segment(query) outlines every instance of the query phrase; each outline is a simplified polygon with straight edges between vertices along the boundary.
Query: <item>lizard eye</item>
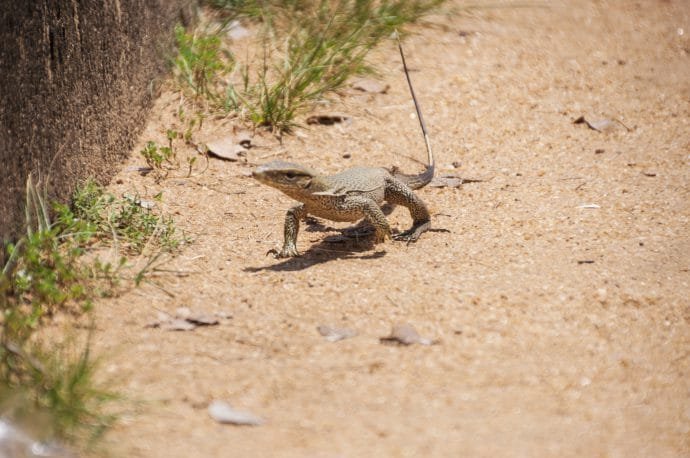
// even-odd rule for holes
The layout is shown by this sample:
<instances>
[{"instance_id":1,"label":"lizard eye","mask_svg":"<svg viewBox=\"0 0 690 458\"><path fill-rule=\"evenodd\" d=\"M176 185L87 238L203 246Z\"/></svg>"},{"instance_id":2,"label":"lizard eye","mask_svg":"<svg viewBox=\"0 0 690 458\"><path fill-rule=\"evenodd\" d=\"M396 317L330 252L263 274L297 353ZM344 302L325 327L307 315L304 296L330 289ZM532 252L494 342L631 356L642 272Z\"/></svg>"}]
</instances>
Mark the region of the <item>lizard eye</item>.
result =
<instances>
[{"instance_id":1,"label":"lizard eye","mask_svg":"<svg viewBox=\"0 0 690 458\"><path fill-rule=\"evenodd\" d=\"M297 176L294 173L290 172L289 172L285 174L285 177L290 180L292 180Z\"/></svg>"}]
</instances>

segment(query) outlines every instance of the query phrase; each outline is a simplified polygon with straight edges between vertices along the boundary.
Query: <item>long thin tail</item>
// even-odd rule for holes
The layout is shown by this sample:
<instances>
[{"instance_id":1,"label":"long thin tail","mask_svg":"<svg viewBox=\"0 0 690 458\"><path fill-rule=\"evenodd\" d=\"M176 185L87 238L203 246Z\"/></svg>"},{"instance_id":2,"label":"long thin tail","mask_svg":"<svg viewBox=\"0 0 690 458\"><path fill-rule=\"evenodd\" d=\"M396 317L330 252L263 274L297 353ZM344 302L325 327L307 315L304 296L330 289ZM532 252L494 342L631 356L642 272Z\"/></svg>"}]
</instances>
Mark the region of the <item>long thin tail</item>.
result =
<instances>
[{"instance_id":1,"label":"long thin tail","mask_svg":"<svg viewBox=\"0 0 690 458\"><path fill-rule=\"evenodd\" d=\"M421 110L413 88L406 63L404 54L399 35L397 32L395 33L402 61L403 67L410 91L424 138L428 156L428 165L423 173L416 175L409 175L398 173L396 169L393 172L395 176L401 179L413 189L418 189L428 184L433 178L435 170L435 164L429 137Z\"/></svg>"}]
</instances>

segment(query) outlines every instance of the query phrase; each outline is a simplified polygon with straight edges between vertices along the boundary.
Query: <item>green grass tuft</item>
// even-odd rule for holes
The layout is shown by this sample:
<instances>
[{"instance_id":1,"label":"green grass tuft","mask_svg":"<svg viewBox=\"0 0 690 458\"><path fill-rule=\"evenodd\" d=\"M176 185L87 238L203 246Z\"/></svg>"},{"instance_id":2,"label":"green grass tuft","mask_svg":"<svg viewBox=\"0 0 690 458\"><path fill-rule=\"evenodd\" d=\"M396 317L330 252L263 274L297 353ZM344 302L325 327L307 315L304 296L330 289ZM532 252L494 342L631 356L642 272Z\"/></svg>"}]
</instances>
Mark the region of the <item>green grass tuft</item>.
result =
<instances>
[{"instance_id":1,"label":"green grass tuft","mask_svg":"<svg viewBox=\"0 0 690 458\"><path fill-rule=\"evenodd\" d=\"M206 3L221 15L224 24L241 17L262 23L263 57L255 70L251 68L255 63L237 61L224 46L222 39L223 26L212 32L199 32L190 35L178 28L176 32L179 54L176 64L178 79L198 96L203 94L210 103L210 108L226 113L232 112L246 116L256 126L269 126L277 134L288 132L297 125L297 117L311 108L314 103L343 87L350 77L370 70L364 61L369 52L397 29L416 21L441 5L444 0L338 0L211 0ZM239 83L232 84L224 76L235 69L241 78Z\"/></svg>"},{"instance_id":2,"label":"green grass tuft","mask_svg":"<svg viewBox=\"0 0 690 458\"><path fill-rule=\"evenodd\" d=\"M5 261L0 278L0 393L3 399L14 399L19 406L0 405L0 413L21 425L21 415L13 411L28 412L29 424L36 423L31 419L40 417L45 419L38 438L61 439L83 447L99 436L115 419L109 406L119 397L97 380L98 360L92 356L88 339L81 342L71 337L43 341L41 329L51 316L61 313L84 315L92 311L92 300L97 294L112 295L119 280L119 272L128 260L123 255L115 265L86 255L92 248L117 244L125 253L139 254L148 246L155 247L150 258L154 260L163 252L176 250L181 241L171 218L158 215L143 206L141 200L136 197L117 199L93 181L87 181L75 191L71 204L49 204L44 187L28 178L26 197L26 235L15 244L5 246ZM145 272L141 270L136 279L138 284Z\"/></svg>"},{"instance_id":3,"label":"green grass tuft","mask_svg":"<svg viewBox=\"0 0 690 458\"><path fill-rule=\"evenodd\" d=\"M186 32L183 27L177 25L175 32L178 54L174 61L177 77L191 89L196 97L204 96L215 101L218 97L216 90L217 81L233 69L232 53L222 48L220 36L216 33L205 31L191 34Z\"/></svg>"}]
</instances>

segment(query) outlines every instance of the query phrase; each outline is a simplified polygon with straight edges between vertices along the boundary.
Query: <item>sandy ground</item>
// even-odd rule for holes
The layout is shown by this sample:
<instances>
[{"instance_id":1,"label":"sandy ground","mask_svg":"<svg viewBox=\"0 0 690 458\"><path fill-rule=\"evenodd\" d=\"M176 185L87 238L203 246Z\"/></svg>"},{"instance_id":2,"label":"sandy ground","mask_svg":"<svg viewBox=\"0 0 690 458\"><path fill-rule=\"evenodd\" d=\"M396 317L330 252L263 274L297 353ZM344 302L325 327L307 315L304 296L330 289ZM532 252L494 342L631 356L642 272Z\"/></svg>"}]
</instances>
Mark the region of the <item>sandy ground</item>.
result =
<instances>
[{"instance_id":1,"label":"sandy ground","mask_svg":"<svg viewBox=\"0 0 690 458\"><path fill-rule=\"evenodd\" d=\"M339 230L351 225L339 223L303 226L299 238L300 259L276 260L264 253L282 243L282 221L291 199L247 176L253 166L277 158L304 163L329 173L357 165L398 165L410 172L419 170L425 151L394 43L386 43L372 58L390 89L386 95L348 92L317 111L345 113L353 118L349 124L303 128L280 145L269 135L256 136L246 164L211 160L208 169L191 178L170 178L159 184L126 168L144 164L136 149L110 188L116 193L136 191L148 198L163 190L163 206L194 241L161 267L169 270L143 286L97 304L97 349L107 357L107 372L127 396L142 403L106 436L106 445L116 456L141 457L278 456L283 457L446 456L690 456L690 3L686 1L579 1L543 2L543 6L491 8L432 18L405 41L408 61L437 155L440 173L481 180L453 188L427 188L418 192L431 208L435 229L415 244L342 241ZM219 324L181 333L143 327L161 312L179 309L230 315ZM177 95L165 92L160 99L141 140L165 142L165 129L183 127L176 117ZM218 425L207 413L208 403L217 398L265 419L262 427ZM435 345L392 346L379 343L395 323L411 323L422 336L440 341ZM195 139L205 142L232 131L233 120L207 120ZM354 329L359 336L335 343L325 340L315 329L322 324ZM603 133L572 122L579 118L617 120ZM399 231L411 224L407 211L398 208L388 219Z\"/></svg>"}]
</instances>

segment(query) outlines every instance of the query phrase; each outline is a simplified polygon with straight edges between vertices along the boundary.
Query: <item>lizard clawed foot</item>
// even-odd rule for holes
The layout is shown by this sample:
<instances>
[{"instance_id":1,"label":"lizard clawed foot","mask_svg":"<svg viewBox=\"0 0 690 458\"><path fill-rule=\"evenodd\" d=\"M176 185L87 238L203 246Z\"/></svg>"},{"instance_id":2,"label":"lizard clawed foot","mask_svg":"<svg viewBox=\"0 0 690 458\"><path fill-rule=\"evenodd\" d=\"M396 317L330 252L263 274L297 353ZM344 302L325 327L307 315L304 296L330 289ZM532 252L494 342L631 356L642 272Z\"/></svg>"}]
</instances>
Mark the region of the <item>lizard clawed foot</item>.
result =
<instances>
[{"instance_id":1,"label":"lizard clawed foot","mask_svg":"<svg viewBox=\"0 0 690 458\"><path fill-rule=\"evenodd\" d=\"M375 243L382 243L386 241L386 239L394 239L394 238L389 227L385 229L377 229L375 233L374 238Z\"/></svg>"},{"instance_id":2,"label":"lizard clawed foot","mask_svg":"<svg viewBox=\"0 0 690 458\"><path fill-rule=\"evenodd\" d=\"M431 226L429 221L422 223L414 226L408 230L394 236L393 239L397 241L405 241L409 243L417 241L421 235L423 233L429 230Z\"/></svg>"},{"instance_id":3,"label":"lizard clawed foot","mask_svg":"<svg viewBox=\"0 0 690 458\"><path fill-rule=\"evenodd\" d=\"M300 255L295 246L285 246L280 250L274 248L270 250L266 253L266 257L270 254L274 256L274 258L278 259L285 258L301 256Z\"/></svg>"}]
</instances>

